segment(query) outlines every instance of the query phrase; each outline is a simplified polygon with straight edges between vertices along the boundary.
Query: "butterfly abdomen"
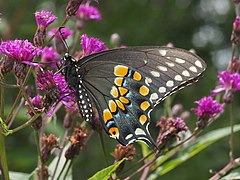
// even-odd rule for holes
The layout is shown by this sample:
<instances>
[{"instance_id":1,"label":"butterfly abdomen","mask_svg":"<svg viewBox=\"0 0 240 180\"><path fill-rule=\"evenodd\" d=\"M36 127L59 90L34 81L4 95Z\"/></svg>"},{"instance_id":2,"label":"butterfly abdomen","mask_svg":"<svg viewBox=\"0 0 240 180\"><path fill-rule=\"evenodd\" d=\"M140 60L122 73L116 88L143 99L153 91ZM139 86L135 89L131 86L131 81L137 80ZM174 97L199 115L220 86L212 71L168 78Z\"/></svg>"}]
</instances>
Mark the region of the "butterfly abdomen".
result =
<instances>
[{"instance_id":1,"label":"butterfly abdomen","mask_svg":"<svg viewBox=\"0 0 240 180\"><path fill-rule=\"evenodd\" d=\"M93 115L92 104L90 97L88 94L88 93L82 82L82 81L80 78L77 90L75 93L76 93L76 99L79 109L80 112L83 118L87 121L92 120Z\"/></svg>"}]
</instances>

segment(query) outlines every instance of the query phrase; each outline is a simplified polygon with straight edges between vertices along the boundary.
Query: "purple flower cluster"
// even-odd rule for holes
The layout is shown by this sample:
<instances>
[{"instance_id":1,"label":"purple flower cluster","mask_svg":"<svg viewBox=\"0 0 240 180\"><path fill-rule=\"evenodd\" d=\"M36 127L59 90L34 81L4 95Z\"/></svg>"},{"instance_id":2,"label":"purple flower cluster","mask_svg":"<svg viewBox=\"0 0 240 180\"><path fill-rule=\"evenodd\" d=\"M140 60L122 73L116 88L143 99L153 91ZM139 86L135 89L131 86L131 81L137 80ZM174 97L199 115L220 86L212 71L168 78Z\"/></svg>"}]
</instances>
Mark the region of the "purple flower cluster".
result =
<instances>
[{"instance_id":1,"label":"purple flower cluster","mask_svg":"<svg viewBox=\"0 0 240 180\"><path fill-rule=\"evenodd\" d=\"M45 47L42 52L41 58L41 62L46 63L48 64L45 64L53 69L56 69L56 65L55 65L58 59L59 59L59 55L58 54L53 47L53 46L49 47Z\"/></svg>"},{"instance_id":2,"label":"purple flower cluster","mask_svg":"<svg viewBox=\"0 0 240 180\"><path fill-rule=\"evenodd\" d=\"M63 39L66 39L73 34L73 31L70 29L66 27L61 29ZM59 30L59 28L56 28L52 29L49 31L48 32L48 36L51 37ZM55 37L57 39L61 39L60 34L59 32L58 32Z\"/></svg>"},{"instance_id":3,"label":"purple flower cluster","mask_svg":"<svg viewBox=\"0 0 240 180\"><path fill-rule=\"evenodd\" d=\"M0 45L0 53L5 55L11 58L21 61L23 63L25 63L29 64L26 62L32 61L32 59L36 56L40 55L42 52L41 48L38 48L32 45L32 43L27 40L10 40L8 41L3 41Z\"/></svg>"},{"instance_id":4,"label":"purple flower cluster","mask_svg":"<svg viewBox=\"0 0 240 180\"><path fill-rule=\"evenodd\" d=\"M201 99L197 101L194 102L199 105L198 106L197 108L192 108L192 110L194 110L197 116L204 119L207 118L212 118L223 111L223 104L220 104L210 96L206 97L204 97Z\"/></svg>"},{"instance_id":5,"label":"purple flower cluster","mask_svg":"<svg viewBox=\"0 0 240 180\"><path fill-rule=\"evenodd\" d=\"M227 71L223 71L218 74L218 80L219 88L212 91L213 95L215 95L221 92L228 90L239 91L240 89L240 74L235 72L236 73L231 73L230 71L226 70Z\"/></svg>"},{"instance_id":6,"label":"purple flower cluster","mask_svg":"<svg viewBox=\"0 0 240 180\"><path fill-rule=\"evenodd\" d=\"M68 85L64 78L61 74L59 74L53 75L55 74L51 71L46 71L41 74L38 74L37 82L39 89L46 92L49 97L49 93L56 92L56 91L59 92L50 97L52 97L59 96L52 100L55 102L52 109L54 109L56 105L56 102L59 100L72 111L76 110L74 94L73 90L69 89L68 86Z\"/></svg>"},{"instance_id":7,"label":"purple flower cluster","mask_svg":"<svg viewBox=\"0 0 240 180\"><path fill-rule=\"evenodd\" d=\"M81 45L82 45L84 56L85 56L95 53L103 51L108 49L103 42L102 42L97 38L90 37L85 34L83 35L82 36Z\"/></svg>"},{"instance_id":8,"label":"purple flower cluster","mask_svg":"<svg viewBox=\"0 0 240 180\"><path fill-rule=\"evenodd\" d=\"M53 15L51 11L43 10L41 12L37 12L39 11L35 12L35 14L36 22L38 26L44 26L42 27L47 28L50 24L54 22L57 17L54 15Z\"/></svg>"},{"instance_id":9,"label":"purple flower cluster","mask_svg":"<svg viewBox=\"0 0 240 180\"><path fill-rule=\"evenodd\" d=\"M88 5L83 5L84 4L80 5L80 6L77 12L76 17L81 19L88 20L96 20L98 21L102 19L101 13L99 11L96 7Z\"/></svg>"},{"instance_id":10,"label":"purple flower cluster","mask_svg":"<svg viewBox=\"0 0 240 180\"><path fill-rule=\"evenodd\" d=\"M185 131L185 133L188 129L185 122L180 118L179 117L175 118L171 118L161 117L159 122L157 122L156 126L160 128L159 134L156 143L157 141L157 145L162 147L165 146L168 141L173 138L179 138L179 133Z\"/></svg>"}]
</instances>

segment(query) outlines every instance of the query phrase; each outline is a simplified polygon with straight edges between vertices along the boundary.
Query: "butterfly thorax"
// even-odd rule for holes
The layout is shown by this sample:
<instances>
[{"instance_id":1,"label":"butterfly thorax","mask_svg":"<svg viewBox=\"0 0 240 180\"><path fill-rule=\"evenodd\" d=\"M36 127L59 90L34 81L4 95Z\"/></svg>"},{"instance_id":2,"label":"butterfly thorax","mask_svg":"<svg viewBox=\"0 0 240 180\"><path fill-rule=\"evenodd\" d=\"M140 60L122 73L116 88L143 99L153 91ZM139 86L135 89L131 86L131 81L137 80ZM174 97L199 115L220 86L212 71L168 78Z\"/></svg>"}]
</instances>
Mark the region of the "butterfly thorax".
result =
<instances>
[{"instance_id":1,"label":"butterfly thorax","mask_svg":"<svg viewBox=\"0 0 240 180\"><path fill-rule=\"evenodd\" d=\"M62 67L64 67L62 71L63 75L65 76L65 80L66 80L70 88L74 90L75 91L76 99L76 100L78 104L79 110L83 118L87 121L91 120L93 115L92 114L92 103L90 98L89 93L84 86L83 81L83 76L81 72L80 67L76 60L67 54L66 54L63 59L63 63Z\"/></svg>"}]
</instances>

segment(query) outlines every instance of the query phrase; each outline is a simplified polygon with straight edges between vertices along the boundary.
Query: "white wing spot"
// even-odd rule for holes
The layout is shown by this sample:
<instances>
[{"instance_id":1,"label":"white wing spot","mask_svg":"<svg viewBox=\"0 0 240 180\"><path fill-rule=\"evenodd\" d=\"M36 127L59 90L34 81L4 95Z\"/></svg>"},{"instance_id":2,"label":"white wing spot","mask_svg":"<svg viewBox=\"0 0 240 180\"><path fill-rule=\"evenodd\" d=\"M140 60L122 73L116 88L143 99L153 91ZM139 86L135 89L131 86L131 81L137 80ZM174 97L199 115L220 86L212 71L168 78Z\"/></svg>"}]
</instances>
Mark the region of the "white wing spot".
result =
<instances>
[{"instance_id":1,"label":"white wing spot","mask_svg":"<svg viewBox=\"0 0 240 180\"><path fill-rule=\"evenodd\" d=\"M135 134L138 135L146 135L146 134L142 129L138 128L135 130Z\"/></svg>"},{"instance_id":2,"label":"white wing spot","mask_svg":"<svg viewBox=\"0 0 240 180\"><path fill-rule=\"evenodd\" d=\"M176 62L181 64L185 63L185 60L184 60L180 58L176 58L175 60Z\"/></svg>"},{"instance_id":3,"label":"white wing spot","mask_svg":"<svg viewBox=\"0 0 240 180\"><path fill-rule=\"evenodd\" d=\"M159 50L159 53L163 56L165 56L167 53L167 51L165 50Z\"/></svg>"},{"instance_id":4,"label":"white wing spot","mask_svg":"<svg viewBox=\"0 0 240 180\"><path fill-rule=\"evenodd\" d=\"M178 75L177 75L173 78L177 81L182 81L183 80L182 76Z\"/></svg>"},{"instance_id":5,"label":"white wing spot","mask_svg":"<svg viewBox=\"0 0 240 180\"><path fill-rule=\"evenodd\" d=\"M154 94L151 94L150 98L151 100L155 100L158 99L158 94L156 93L152 93Z\"/></svg>"},{"instance_id":6,"label":"white wing spot","mask_svg":"<svg viewBox=\"0 0 240 180\"><path fill-rule=\"evenodd\" d=\"M158 66L157 68L162 71L167 71L167 68L163 66Z\"/></svg>"},{"instance_id":7,"label":"white wing spot","mask_svg":"<svg viewBox=\"0 0 240 180\"><path fill-rule=\"evenodd\" d=\"M151 71L151 74L155 77L160 77L160 73L156 71Z\"/></svg>"},{"instance_id":8,"label":"white wing spot","mask_svg":"<svg viewBox=\"0 0 240 180\"><path fill-rule=\"evenodd\" d=\"M170 81L167 81L166 86L169 87L173 87L174 86L174 82L172 80L168 80Z\"/></svg>"},{"instance_id":9,"label":"white wing spot","mask_svg":"<svg viewBox=\"0 0 240 180\"><path fill-rule=\"evenodd\" d=\"M133 138L133 134L128 134L125 138L126 140L131 138L132 136Z\"/></svg>"},{"instance_id":10,"label":"white wing spot","mask_svg":"<svg viewBox=\"0 0 240 180\"><path fill-rule=\"evenodd\" d=\"M188 69L191 70L193 72L197 73L197 68L194 66L192 66Z\"/></svg>"},{"instance_id":11,"label":"white wing spot","mask_svg":"<svg viewBox=\"0 0 240 180\"><path fill-rule=\"evenodd\" d=\"M152 79L148 77L145 78L145 82L148 86L151 82L152 84Z\"/></svg>"},{"instance_id":12,"label":"white wing spot","mask_svg":"<svg viewBox=\"0 0 240 180\"><path fill-rule=\"evenodd\" d=\"M159 90L160 93L165 93L166 92L166 88L164 87L160 87Z\"/></svg>"},{"instance_id":13,"label":"white wing spot","mask_svg":"<svg viewBox=\"0 0 240 180\"><path fill-rule=\"evenodd\" d=\"M203 67L201 62L198 60L196 62L195 60L195 65L201 68Z\"/></svg>"},{"instance_id":14,"label":"white wing spot","mask_svg":"<svg viewBox=\"0 0 240 180\"><path fill-rule=\"evenodd\" d=\"M186 70L185 69L182 73L182 75L186 76L187 77L191 76L190 75L188 71Z\"/></svg>"},{"instance_id":15,"label":"white wing spot","mask_svg":"<svg viewBox=\"0 0 240 180\"><path fill-rule=\"evenodd\" d=\"M170 67L174 67L176 65L174 63L170 62L164 62Z\"/></svg>"}]
</instances>

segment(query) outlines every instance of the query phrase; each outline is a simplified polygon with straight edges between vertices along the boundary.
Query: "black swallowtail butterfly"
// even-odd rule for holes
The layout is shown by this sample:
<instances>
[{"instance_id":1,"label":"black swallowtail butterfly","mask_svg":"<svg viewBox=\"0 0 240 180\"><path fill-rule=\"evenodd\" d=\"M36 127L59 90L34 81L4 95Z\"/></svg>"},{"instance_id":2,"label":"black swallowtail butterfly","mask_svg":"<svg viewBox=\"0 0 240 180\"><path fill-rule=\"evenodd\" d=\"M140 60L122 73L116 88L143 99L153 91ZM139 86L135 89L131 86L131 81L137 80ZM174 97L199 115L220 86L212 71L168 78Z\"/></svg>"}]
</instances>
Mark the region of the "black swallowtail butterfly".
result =
<instances>
[{"instance_id":1,"label":"black swallowtail butterfly","mask_svg":"<svg viewBox=\"0 0 240 180\"><path fill-rule=\"evenodd\" d=\"M116 49L104 51L85 57L77 61L66 53L63 59L62 72L70 87L75 90L76 98L81 114L86 121L92 120L93 114L92 105L96 105L102 124L106 132L113 138L117 139L121 144L126 145L138 140L146 143L149 147L154 148L155 144L148 130L150 119L150 114L154 107L175 91L179 90L192 83L197 81L202 74L206 67L205 63L200 57L185 50L175 48L163 47L150 47L135 47Z\"/></svg>"}]
</instances>

